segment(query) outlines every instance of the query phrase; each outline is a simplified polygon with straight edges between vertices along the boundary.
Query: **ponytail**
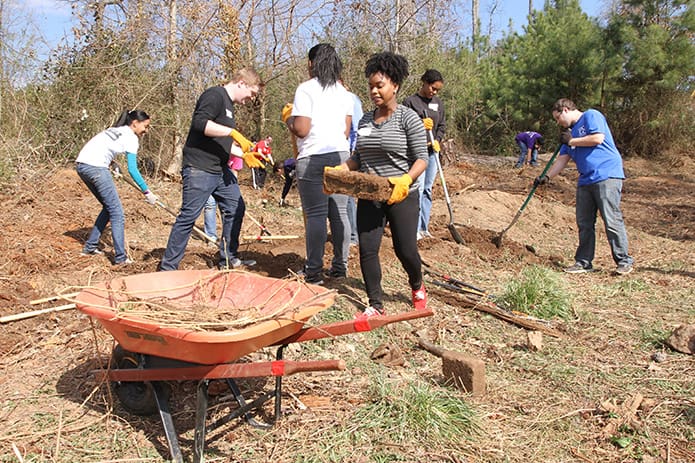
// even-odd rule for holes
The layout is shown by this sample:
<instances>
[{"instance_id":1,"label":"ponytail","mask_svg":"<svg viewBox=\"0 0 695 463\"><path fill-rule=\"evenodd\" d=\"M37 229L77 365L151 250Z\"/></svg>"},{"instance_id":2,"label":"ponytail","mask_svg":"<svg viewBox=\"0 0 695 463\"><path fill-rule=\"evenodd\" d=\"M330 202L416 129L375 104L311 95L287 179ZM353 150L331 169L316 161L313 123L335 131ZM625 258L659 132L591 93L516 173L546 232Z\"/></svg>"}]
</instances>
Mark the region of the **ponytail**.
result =
<instances>
[{"instance_id":1,"label":"ponytail","mask_svg":"<svg viewBox=\"0 0 695 463\"><path fill-rule=\"evenodd\" d=\"M124 110L120 115L116 122L114 123L113 127L130 126L132 122L136 120L139 121L149 120L150 116L146 112L142 110Z\"/></svg>"}]
</instances>

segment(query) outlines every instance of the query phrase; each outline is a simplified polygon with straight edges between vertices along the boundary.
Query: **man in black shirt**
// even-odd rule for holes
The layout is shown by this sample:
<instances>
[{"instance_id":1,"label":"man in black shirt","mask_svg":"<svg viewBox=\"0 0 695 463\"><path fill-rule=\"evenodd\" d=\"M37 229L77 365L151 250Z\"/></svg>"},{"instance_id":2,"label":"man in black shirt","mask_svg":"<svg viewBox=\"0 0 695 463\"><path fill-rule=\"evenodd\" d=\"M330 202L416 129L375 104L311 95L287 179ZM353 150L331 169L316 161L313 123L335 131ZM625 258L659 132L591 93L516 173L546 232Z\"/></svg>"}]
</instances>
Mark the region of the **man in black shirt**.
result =
<instances>
[{"instance_id":1,"label":"man in black shirt","mask_svg":"<svg viewBox=\"0 0 695 463\"><path fill-rule=\"evenodd\" d=\"M160 264L160 270L176 270L183 256L194 225L211 194L221 210L223 222L222 235L219 241L219 268L233 268L254 265L256 261L242 261L238 255L239 239L245 207L237 179L228 166L228 162L233 141L239 145L244 153L244 159L249 167L258 167L260 163L252 152L253 144L235 129L234 104L244 104L252 100L263 86L259 76L253 69L245 68L237 72L227 84L209 88L199 97L192 117L190 129L183 151L182 181L183 185L181 209L172 228L164 255Z\"/></svg>"}]
</instances>

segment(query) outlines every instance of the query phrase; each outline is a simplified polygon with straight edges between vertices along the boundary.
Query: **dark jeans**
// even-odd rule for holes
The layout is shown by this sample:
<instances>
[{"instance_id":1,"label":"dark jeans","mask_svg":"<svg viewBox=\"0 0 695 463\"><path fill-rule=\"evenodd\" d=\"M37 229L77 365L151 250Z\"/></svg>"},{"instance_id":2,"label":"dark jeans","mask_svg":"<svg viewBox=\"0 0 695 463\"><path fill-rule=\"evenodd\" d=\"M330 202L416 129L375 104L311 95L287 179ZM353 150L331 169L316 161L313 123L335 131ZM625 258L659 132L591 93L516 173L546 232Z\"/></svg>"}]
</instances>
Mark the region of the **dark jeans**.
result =
<instances>
[{"instance_id":1,"label":"dark jeans","mask_svg":"<svg viewBox=\"0 0 695 463\"><path fill-rule=\"evenodd\" d=\"M595 228L597 213L599 211L604 222L606 235L610 246L613 259L616 264L633 264L633 259L628 253L628 238L620 207L622 184L622 180L612 178L597 183L578 187L576 193L576 217L579 233L579 244L575 254L575 261L582 263L586 268L592 263L595 252Z\"/></svg>"},{"instance_id":2,"label":"dark jeans","mask_svg":"<svg viewBox=\"0 0 695 463\"><path fill-rule=\"evenodd\" d=\"M110 170L105 167L97 167L82 163L76 163L76 170L79 176L102 206L101 210L83 248L83 252L88 253L97 249L100 238L107 224L111 221L111 229L114 252L114 263L124 262L127 258L125 250L125 234L124 230L125 220L123 208Z\"/></svg>"},{"instance_id":3,"label":"dark jeans","mask_svg":"<svg viewBox=\"0 0 695 463\"><path fill-rule=\"evenodd\" d=\"M359 199L357 206L357 225L359 233L359 248L361 271L365 284L370 306L379 309L383 309L383 292L381 284L382 275L379 256L379 250L387 221L390 225L395 254L406 271L411 289L416 290L420 288L422 284L421 260L419 254L416 237L419 218L419 192L415 188L404 201L390 206L385 203Z\"/></svg>"},{"instance_id":4,"label":"dark jeans","mask_svg":"<svg viewBox=\"0 0 695 463\"><path fill-rule=\"evenodd\" d=\"M226 166L221 174L213 174L191 167L185 167L182 172L182 181L183 185L181 209L172 228L164 255L160 265L160 270L176 270L184 255L185 250L196 220L200 215L211 194L217 203L222 216L222 235L219 241L220 258L218 265L225 266L227 262L238 257L239 237L245 212L245 204L241 195L237 179Z\"/></svg>"},{"instance_id":5,"label":"dark jeans","mask_svg":"<svg viewBox=\"0 0 695 463\"><path fill-rule=\"evenodd\" d=\"M347 211L347 202L348 196L343 194L334 194L328 195L323 192L323 172L325 166L336 166L347 160L348 152L334 152L317 155L313 155L298 160L296 171L299 193L304 216L305 228L306 262L305 269L308 276L319 275L323 269L323 261L327 236L326 220L330 224L333 252L333 257L330 270L339 273L346 274L349 251L350 227Z\"/></svg>"}]
</instances>

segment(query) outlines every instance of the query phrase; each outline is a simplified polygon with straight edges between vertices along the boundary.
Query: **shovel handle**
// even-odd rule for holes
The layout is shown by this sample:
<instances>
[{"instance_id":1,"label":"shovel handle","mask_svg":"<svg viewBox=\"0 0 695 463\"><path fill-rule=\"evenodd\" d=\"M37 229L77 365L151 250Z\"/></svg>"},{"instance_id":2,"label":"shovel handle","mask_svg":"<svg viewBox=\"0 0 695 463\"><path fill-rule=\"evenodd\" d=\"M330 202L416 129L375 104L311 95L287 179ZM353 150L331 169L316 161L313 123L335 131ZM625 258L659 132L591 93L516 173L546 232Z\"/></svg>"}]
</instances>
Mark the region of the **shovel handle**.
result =
<instances>
[{"instance_id":1,"label":"shovel handle","mask_svg":"<svg viewBox=\"0 0 695 463\"><path fill-rule=\"evenodd\" d=\"M135 188L140 192L140 188L129 178L123 175L120 171L120 168L117 164L118 171L113 173L115 177L124 179L127 183ZM203 239L214 244L216 242L202 230L194 225L193 230ZM155 201L155 205L166 211L174 217L178 214L175 212L160 200Z\"/></svg>"}]
</instances>

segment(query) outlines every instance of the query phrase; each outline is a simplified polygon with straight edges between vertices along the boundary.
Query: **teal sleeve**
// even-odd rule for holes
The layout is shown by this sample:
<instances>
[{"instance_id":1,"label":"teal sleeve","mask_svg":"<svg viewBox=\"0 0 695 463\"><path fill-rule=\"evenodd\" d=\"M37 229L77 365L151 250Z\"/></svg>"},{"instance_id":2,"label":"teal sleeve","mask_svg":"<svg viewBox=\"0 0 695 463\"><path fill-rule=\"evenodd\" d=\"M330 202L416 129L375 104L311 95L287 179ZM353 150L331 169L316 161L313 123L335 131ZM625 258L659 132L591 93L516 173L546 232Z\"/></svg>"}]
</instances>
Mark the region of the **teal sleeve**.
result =
<instances>
[{"instance_id":1,"label":"teal sleeve","mask_svg":"<svg viewBox=\"0 0 695 463\"><path fill-rule=\"evenodd\" d=\"M142 177L138 169L137 164L137 157L135 153L126 152L127 160L128 172L135 183L136 183L143 193L148 191L148 187L146 183Z\"/></svg>"}]
</instances>

